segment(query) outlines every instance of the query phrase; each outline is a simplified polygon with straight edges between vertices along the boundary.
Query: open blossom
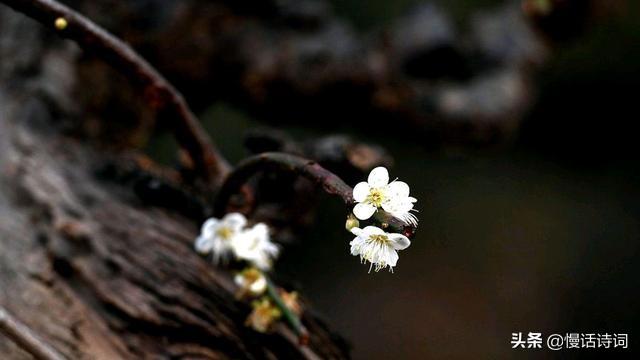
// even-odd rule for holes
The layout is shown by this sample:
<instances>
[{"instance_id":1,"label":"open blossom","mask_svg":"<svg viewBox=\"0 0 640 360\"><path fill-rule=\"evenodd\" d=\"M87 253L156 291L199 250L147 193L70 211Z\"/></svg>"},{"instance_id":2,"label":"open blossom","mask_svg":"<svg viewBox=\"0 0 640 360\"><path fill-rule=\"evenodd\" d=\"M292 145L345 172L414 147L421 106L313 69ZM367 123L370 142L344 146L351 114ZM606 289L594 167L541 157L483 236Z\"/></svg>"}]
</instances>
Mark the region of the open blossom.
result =
<instances>
[{"instance_id":1,"label":"open blossom","mask_svg":"<svg viewBox=\"0 0 640 360\"><path fill-rule=\"evenodd\" d=\"M196 239L195 246L196 250L202 254L206 254L213 253L213 259L215 263L227 261L229 257L233 256L237 259L246 261L260 269L265 270L271 268L273 260L279 255L279 247L270 240L269 231L267 225L263 223L259 223L250 228L245 228L247 220L241 213L231 213L224 216L221 220L214 218L210 218L203 224L200 236Z\"/></svg>"},{"instance_id":2,"label":"open blossom","mask_svg":"<svg viewBox=\"0 0 640 360\"><path fill-rule=\"evenodd\" d=\"M233 249L237 258L248 261L257 267L263 270L270 269L275 258L279 255L279 247L271 241L267 225L263 223L258 223L251 228L245 231L239 236L233 239Z\"/></svg>"},{"instance_id":3,"label":"open blossom","mask_svg":"<svg viewBox=\"0 0 640 360\"><path fill-rule=\"evenodd\" d=\"M196 239L195 246L196 250L203 255L212 252L214 263L220 262L220 260L225 261L234 253L233 245L238 237L244 233L244 228L247 222L245 216L239 213L229 213L221 219L211 218L206 221L202 226L200 236Z\"/></svg>"},{"instance_id":4,"label":"open blossom","mask_svg":"<svg viewBox=\"0 0 640 360\"><path fill-rule=\"evenodd\" d=\"M404 182L395 180L389 183L389 175L387 169L383 167L377 167L370 172L367 182L359 182L353 189L353 197L356 203L353 212L356 217L361 220L369 219L377 210L381 208L388 213L406 223L417 226L417 218L411 213L416 199L410 196L410 187Z\"/></svg>"},{"instance_id":5,"label":"open blossom","mask_svg":"<svg viewBox=\"0 0 640 360\"><path fill-rule=\"evenodd\" d=\"M352 255L359 256L362 262L367 261L371 263L370 268L373 267L378 271L388 266L391 272L396 264L399 257L396 251L406 249L410 244L410 240L402 234L392 233L387 233L383 230L374 226L368 226L363 229L355 227L350 230L357 237L350 242Z\"/></svg>"}]
</instances>

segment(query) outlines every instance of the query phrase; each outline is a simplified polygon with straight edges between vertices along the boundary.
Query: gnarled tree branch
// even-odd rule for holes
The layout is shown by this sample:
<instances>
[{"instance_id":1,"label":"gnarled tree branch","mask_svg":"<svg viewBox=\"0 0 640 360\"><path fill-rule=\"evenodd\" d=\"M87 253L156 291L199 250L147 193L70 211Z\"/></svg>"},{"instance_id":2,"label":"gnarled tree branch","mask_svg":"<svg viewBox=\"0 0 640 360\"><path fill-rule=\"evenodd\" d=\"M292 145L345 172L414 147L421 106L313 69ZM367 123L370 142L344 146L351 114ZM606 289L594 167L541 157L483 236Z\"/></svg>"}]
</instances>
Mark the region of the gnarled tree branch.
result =
<instances>
[{"instance_id":1,"label":"gnarled tree branch","mask_svg":"<svg viewBox=\"0 0 640 360\"><path fill-rule=\"evenodd\" d=\"M188 152L197 170L205 180L215 185L227 174L229 167L226 161L217 150L180 93L158 72L145 60L129 46L87 18L55 0L2 0L2 2L49 27L55 29L59 35L74 40L84 49L99 57L119 71L133 80L143 89L146 100L154 108L166 113L177 141L182 148Z\"/></svg>"},{"instance_id":2,"label":"gnarled tree branch","mask_svg":"<svg viewBox=\"0 0 640 360\"><path fill-rule=\"evenodd\" d=\"M352 188L336 175L322 167L317 162L298 156L284 153L268 152L253 156L248 158L240 162L234 170L229 175L224 182L216 199L214 210L216 216L220 216L224 214L228 203L232 195L252 176L262 170L267 169L273 169L291 172L298 174L322 186L323 190L329 194L340 196L347 206L353 205Z\"/></svg>"},{"instance_id":3,"label":"gnarled tree branch","mask_svg":"<svg viewBox=\"0 0 640 360\"><path fill-rule=\"evenodd\" d=\"M217 196L214 206L214 212L216 216L222 216L226 211L230 199L252 176L261 171L270 169L295 173L308 179L320 186L326 193L339 196L348 207L352 207L354 203L352 187L348 185L339 177L316 162L299 156L284 153L272 152L266 152L246 159L239 163L225 180ZM402 231L407 237L412 237L416 231L415 227L406 224L388 214L383 212L381 218L382 222Z\"/></svg>"}]
</instances>

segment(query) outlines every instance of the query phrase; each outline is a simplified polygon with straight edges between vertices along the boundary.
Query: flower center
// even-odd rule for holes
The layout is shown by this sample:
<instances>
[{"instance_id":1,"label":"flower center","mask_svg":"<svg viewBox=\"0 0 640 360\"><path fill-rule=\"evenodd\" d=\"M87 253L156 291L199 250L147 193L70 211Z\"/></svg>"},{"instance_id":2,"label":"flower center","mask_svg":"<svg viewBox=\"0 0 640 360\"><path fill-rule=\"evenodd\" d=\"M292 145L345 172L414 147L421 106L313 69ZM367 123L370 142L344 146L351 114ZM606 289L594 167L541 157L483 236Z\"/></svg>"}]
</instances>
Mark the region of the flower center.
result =
<instances>
[{"instance_id":1,"label":"flower center","mask_svg":"<svg viewBox=\"0 0 640 360\"><path fill-rule=\"evenodd\" d=\"M385 198L384 193L381 189L377 188L373 188L375 189L371 189L367 199L370 203L377 207L381 207L382 204Z\"/></svg>"},{"instance_id":2,"label":"flower center","mask_svg":"<svg viewBox=\"0 0 640 360\"><path fill-rule=\"evenodd\" d=\"M380 235L371 235L370 238L371 241L376 243L380 245L385 245L389 243L390 242L388 237L385 235Z\"/></svg>"},{"instance_id":3,"label":"flower center","mask_svg":"<svg viewBox=\"0 0 640 360\"><path fill-rule=\"evenodd\" d=\"M221 238L225 240L229 240L232 236L233 235L233 231L228 227L221 227L216 231L216 235Z\"/></svg>"}]
</instances>

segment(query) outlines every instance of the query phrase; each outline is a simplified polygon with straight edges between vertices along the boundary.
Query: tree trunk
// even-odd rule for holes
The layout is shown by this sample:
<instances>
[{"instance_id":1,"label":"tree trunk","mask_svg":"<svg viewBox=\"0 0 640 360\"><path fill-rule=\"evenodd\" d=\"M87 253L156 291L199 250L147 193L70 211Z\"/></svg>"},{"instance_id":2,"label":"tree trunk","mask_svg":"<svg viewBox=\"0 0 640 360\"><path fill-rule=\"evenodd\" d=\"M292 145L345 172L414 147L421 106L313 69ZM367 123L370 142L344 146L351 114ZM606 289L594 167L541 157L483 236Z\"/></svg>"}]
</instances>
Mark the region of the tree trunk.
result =
<instances>
[{"instance_id":1,"label":"tree trunk","mask_svg":"<svg viewBox=\"0 0 640 360\"><path fill-rule=\"evenodd\" d=\"M198 231L197 223L179 211L149 206L137 195L128 179L142 171L127 156L96 149L94 145L70 136L63 130L73 117L82 117L82 106L72 96L82 84L76 84L76 48L60 41L33 22L0 6L0 202L0 304L36 336L65 357L76 359L161 358L341 358L349 356L344 341L331 333L322 322L312 315L304 315L303 320L311 335L309 346L299 346L295 335L283 325L270 334L260 334L243 325L250 309L247 303L236 299L230 273L216 268L193 251L192 243ZM0 352L4 358L30 358L25 349L0 332ZM163 197L160 190L154 196Z\"/></svg>"}]
</instances>

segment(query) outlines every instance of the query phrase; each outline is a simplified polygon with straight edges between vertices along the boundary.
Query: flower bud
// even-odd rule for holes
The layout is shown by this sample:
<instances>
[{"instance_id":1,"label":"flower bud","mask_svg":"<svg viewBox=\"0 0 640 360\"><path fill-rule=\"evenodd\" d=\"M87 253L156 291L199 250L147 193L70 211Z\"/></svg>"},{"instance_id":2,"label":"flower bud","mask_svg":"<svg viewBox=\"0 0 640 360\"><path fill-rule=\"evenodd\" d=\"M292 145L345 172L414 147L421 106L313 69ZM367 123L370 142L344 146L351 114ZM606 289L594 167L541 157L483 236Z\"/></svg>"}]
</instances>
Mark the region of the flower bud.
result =
<instances>
[{"instance_id":1,"label":"flower bud","mask_svg":"<svg viewBox=\"0 0 640 360\"><path fill-rule=\"evenodd\" d=\"M68 24L67 20L63 17L59 17L55 19L54 25L57 30L63 30L67 28Z\"/></svg>"},{"instance_id":2,"label":"flower bud","mask_svg":"<svg viewBox=\"0 0 640 360\"><path fill-rule=\"evenodd\" d=\"M355 227L359 227L359 220L353 216L351 213L347 218L345 225L345 227L347 231L351 231L351 229Z\"/></svg>"},{"instance_id":3,"label":"flower bud","mask_svg":"<svg viewBox=\"0 0 640 360\"><path fill-rule=\"evenodd\" d=\"M267 298L265 297L252 303L253 310L246 321L246 325L259 332L265 333L271 328L272 324L280 318L282 314L278 308Z\"/></svg>"},{"instance_id":4,"label":"flower bud","mask_svg":"<svg viewBox=\"0 0 640 360\"><path fill-rule=\"evenodd\" d=\"M252 296L257 296L261 295L266 291L267 287L267 282L265 277L261 271L255 268L251 267L245 269L234 277L234 281L239 287L239 297Z\"/></svg>"}]
</instances>

